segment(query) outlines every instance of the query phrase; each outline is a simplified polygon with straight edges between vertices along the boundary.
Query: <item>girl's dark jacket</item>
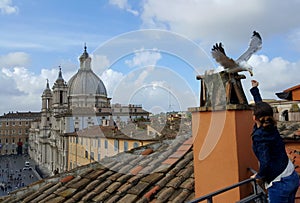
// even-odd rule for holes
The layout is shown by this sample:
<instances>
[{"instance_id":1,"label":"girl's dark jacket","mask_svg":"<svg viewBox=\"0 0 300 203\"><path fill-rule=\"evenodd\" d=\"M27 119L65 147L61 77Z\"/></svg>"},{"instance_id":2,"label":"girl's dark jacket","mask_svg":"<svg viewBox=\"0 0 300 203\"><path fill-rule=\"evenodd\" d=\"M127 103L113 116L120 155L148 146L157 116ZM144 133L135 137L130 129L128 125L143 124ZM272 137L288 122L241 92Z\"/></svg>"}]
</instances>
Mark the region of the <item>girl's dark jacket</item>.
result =
<instances>
[{"instance_id":1,"label":"girl's dark jacket","mask_svg":"<svg viewBox=\"0 0 300 203\"><path fill-rule=\"evenodd\" d=\"M252 147L255 154L259 161L259 170L255 178L261 179L269 184L273 180L284 171L287 166L288 162L288 157L285 150L285 146L276 126L274 126L267 130L262 127L258 127L254 125L252 136ZM254 99L255 103L261 102L262 100L259 91L258 87L253 87L250 91Z\"/></svg>"}]
</instances>

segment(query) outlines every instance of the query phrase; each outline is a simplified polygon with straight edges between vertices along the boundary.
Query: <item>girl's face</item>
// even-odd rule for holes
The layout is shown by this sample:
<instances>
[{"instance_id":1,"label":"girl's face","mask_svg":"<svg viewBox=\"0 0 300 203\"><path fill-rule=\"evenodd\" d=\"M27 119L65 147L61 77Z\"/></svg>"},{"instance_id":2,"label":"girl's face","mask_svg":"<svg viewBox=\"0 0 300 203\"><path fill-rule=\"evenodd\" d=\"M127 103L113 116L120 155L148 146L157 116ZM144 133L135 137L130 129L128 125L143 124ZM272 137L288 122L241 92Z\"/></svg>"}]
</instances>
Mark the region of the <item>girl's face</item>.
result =
<instances>
[{"instance_id":1,"label":"girl's face","mask_svg":"<svg viewBox=\"0 0 300 203\"><path fill-rule=\"evenodd\" d=\"M256 116L253 114L252 116L253 120L256 124L257 127L260 127L261 125L261 124L257 118L256 120Z\"/></svg>"}]
</instances>

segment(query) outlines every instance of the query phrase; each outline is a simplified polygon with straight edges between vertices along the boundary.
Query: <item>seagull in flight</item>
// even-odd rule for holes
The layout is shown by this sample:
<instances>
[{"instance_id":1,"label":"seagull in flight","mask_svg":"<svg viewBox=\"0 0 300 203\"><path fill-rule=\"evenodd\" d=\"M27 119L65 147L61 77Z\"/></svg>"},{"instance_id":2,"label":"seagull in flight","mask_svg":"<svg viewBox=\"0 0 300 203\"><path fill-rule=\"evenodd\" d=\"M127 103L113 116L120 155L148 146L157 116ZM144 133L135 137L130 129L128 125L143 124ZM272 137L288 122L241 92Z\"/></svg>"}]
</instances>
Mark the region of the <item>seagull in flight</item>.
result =
<instances>
[{"instance_id":1,"label":"seagull in flight","mask_svg":"<svg viewBox=\"0 0 300 203\"><path fill-rule=\"evenodd\" d=\"M253 34L250 40L249 46L248 48L237 60L233 60L232 58L227 57L222 43L216 43L213 47L211 52L213 57L220 65L224 67L225 71L232 73L243 71L248 71L252 77L253 75L252 69L253 71L253 69L247 62L253 54L262 48L262 39L259 33L253 30Z\"/></svg>"}]
</instances>

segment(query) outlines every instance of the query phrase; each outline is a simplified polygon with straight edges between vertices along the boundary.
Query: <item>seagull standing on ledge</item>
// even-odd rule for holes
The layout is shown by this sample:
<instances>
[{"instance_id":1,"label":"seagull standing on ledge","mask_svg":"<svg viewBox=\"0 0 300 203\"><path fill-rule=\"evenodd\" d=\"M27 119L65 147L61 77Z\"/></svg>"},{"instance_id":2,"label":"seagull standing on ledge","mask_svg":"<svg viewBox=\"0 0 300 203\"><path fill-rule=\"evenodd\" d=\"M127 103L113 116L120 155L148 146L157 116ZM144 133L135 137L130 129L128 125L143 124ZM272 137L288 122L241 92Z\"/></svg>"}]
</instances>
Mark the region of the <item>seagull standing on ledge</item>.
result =
<instances>
[{"instance_id":1,"label":"seagull standing on ledge","mask_svg":"<svg viewBox=\"0 0 300 203\"><path fill-rule=\"evenodd\" d=\"M253 54L262 48L262 39L259 33L253 30L253 34L250 41L248 49L236 60L233 60L233 59L226 56L222 43L216 43L213 47L211 52L213 57L220 65L224 67L224 70L230 73L232 73L244 71L249 71L250 75L253 76L253 72L252 71L253 69L247 62Z\"/></svg>"}]
</instances>

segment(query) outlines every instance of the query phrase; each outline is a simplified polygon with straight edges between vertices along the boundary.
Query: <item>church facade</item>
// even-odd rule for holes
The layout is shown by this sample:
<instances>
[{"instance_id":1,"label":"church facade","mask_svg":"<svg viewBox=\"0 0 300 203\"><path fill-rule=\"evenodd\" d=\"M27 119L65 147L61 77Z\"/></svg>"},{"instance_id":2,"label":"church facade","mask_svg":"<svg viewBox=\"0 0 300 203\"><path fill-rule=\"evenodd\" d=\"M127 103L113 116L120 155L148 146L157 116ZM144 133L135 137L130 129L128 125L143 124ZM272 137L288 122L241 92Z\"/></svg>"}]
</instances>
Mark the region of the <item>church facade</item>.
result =
<instances>
[{"instance_id":1,"label":"church facade","mask_svg":"<svg viewBox=\"0 0 300 203\"><path fill-rule=\"evenodd\" d=\"M121 117L113 111L115 111L111 104L111 99L107 95L106 87L102 81L93 71L91 65L91 58L88 53L85 45L83 54L79 57L80 67L77 73L67 82L63 78L61 68L51 91L48 80L46 86L41 96L42 100L41 119L34 122L32 122L29 134L29 147L28 152L30 156L45 172L50 173L54 171L64 171L68 169L68 160L69 140L68 135L92 126L105 126L109 127L116 126ZM126 109L131 112L128 116L127 121L149 117L149 112L143 110L141 106L133 105L129 105Z\"/></svg>"}]
</instances>

